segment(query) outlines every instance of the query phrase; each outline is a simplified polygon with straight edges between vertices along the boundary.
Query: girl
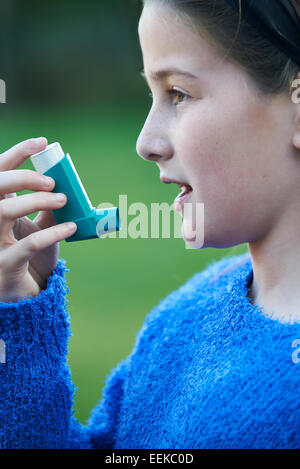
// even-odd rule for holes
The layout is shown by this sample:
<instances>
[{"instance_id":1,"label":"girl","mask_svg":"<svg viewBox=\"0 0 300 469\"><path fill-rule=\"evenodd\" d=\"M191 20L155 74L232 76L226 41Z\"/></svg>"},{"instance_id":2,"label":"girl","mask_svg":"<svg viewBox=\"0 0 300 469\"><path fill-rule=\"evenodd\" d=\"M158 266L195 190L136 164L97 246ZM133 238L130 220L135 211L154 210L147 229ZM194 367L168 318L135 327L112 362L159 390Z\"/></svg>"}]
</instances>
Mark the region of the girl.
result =
<instances>
[{"instance_id":1,"label":"girl","mask_svg":"<svg viewBox=\"0 0 300 469\"><path fill-rule=\"evenodd\" d=\"M55 184L35 172L16 169L28 156L46 148L46 139L30 140L15 146L0 157L1 228L0 277L0 336L6 346L6 363L1 364L0 439L3 448L300 448L300 442L300 357L300 242L300 106L292 100L293 83L300 69L300 26L298 1L164 0L145 0L139 24L139 34L144 62L144 74L153 95L153 104L136 146L140 157L158 164L163 182L180 184L188 194L174 204L183 216L183 237L194 247L228 247L248 242L249 253L212 263L154 308L146 319L130 355L115 367L108 378L101 401L92 414L88 426L80 425L71 414L73 390L66 361L69 324L65 304L65 261L58 258L58 242L73 234L75 228L55 224L50 211L65 204L50 192ZM198 245L191 235L195 221L185 209L184 202L205 204L204 245ZM13 193L24 189L37 192L16 198ZM42 210L33 223L25 216L38 210Z\"/></svg>"}]
</instances>

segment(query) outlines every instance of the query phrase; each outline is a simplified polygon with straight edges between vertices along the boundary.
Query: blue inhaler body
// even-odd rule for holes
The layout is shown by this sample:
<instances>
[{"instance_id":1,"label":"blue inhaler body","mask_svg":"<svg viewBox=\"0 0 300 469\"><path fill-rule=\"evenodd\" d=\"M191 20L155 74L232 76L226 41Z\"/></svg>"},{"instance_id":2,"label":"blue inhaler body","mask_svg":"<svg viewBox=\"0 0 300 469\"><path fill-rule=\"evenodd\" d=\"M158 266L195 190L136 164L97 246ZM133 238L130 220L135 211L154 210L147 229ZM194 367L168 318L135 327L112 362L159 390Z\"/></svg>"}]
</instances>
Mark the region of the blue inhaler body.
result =
<instances>
[{"instance_id":1,"label":"blue inhaler body","mask_svg":"<svg viewBox=\"0 0 300 469\"><path fill-rule=\"evenodd\" d=\"M67 202L65 206L59 209L52 211L57 223L61 223L71 221L77 224L77 231L70 237L66 239L66 242L77 241L95 238L99 238L104 234L120 230L121 227L119 215L119 209L116 207L104 209L97 209L93 207L89 199L72 161L69 154L64 153L59 143L54 143L47 146L45 150L31 156L30 158L36 171L46 176L52 177L55 181L55 186L52 192L59 193L64 193L67 197Z\"/></svg>"}]
</instances>

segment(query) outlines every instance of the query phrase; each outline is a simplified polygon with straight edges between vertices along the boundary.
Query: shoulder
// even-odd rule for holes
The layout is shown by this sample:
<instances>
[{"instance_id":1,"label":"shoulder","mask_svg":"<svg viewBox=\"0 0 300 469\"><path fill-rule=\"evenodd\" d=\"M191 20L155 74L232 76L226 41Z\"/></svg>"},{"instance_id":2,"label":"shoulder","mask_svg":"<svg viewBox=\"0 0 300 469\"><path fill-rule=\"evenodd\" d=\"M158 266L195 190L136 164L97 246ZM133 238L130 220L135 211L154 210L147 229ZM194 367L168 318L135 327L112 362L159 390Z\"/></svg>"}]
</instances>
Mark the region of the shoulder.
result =
<instances>
[{"instance_id":1,"label":"shoulder","mask_svg":"<svg viewBox=\"0 0 300 469\"><path fill-rule=\"evenodd\" d=\"M219 260L211 259L203 270L196 273L177 289L173 291L152 310L152 316L155 316L155 311L159 311L172 308L178 309L178 305L183 306L183 302L189 304L203 295L208 296L210 292L213 293L217 290L222 289L229 283L237 268L249 260L249 253L237 256L225 257ZM151 319L151 314L147 317Z\"/></svg>"},{"instance_id":2,"label":"shoulder","mask_svg":"<svg viewBox=\"0 0 300 469\"><path fill-rule=\"evenodd\" d=\"M147 340L152 336L157 338L159 334L171 326L173 327L175 323L179 326L182 321L201 320L201 314L205 314L206 308L212 301L218 297L222 297L223 293L227 291L227 287L231 282L233 276L239 267L249 260L249 253L230 257L223 257L221 260L211 259L202 271L196 273L177 289L173 291L151 310L145 319L143 325L136 338L136 345L143 338Z\"/></svg>"}]
</instances>

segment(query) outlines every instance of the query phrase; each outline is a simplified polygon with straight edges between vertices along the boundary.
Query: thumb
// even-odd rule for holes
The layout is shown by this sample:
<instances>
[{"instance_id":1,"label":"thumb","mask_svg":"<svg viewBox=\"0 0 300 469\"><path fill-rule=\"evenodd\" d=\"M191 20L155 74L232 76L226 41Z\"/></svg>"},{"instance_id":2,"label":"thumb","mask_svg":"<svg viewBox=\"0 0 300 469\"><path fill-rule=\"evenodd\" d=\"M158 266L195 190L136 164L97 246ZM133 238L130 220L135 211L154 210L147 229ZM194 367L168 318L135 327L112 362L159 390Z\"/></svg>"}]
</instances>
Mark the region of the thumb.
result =
<instances>
[{"instance_id":1,"label":"thumb","mask_svg":"<svg viewBox=\"0 0 300 469\"><path fill-rule=\"evenodd\" d=\"M57 225L57 223L51 211L40 211L40 212L35 218L33 221L40 229L45 229L55 225Z\"/></svg>"}]
</instances>

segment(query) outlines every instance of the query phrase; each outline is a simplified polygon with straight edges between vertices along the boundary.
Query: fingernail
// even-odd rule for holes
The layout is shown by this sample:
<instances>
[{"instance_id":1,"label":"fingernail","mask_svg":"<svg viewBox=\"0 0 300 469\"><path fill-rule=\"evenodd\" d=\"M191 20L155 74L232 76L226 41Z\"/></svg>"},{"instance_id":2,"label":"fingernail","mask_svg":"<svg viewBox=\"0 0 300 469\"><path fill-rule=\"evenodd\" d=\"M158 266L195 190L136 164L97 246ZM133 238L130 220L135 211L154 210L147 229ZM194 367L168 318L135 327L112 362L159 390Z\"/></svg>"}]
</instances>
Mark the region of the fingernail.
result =
<instances>
[{"instance_id":1,"label":"fingernail","mask_svg":"<svg viewBox=\"0 0 300 469\"><path fill-rule=\"evenodd\" d=\"M39 137L37 138L36 138L34 143L37 145L39 145L43 143L47 143L47 139L44 137Z\"/></svg>"},{"instance_id":2,"label":"fingernail","mask_svg":"<svg viewBox=\"0 0 300 469\"><path fill-rule=\"evenodd\" d=\"M76 224L72 222L68 222L67 224L66 222L66 228L72 230L76 228L77 230L77 226Z\"/></svg>"},{"instance_id":3,"label":"fingernail","mask_svg":"<svg viewBox=\"0 0 300 469\"><path fill-rule=\"evenodd\" d=\"M64 194L57 194L56 196L56 200L59 202L61 202L65 201L66 198Z\"/></svg>"},{"instance_id":4,"label":"fingernail","mask_svg":"<svg viewBox=\"0 0 300 469\"><path fill-rule=\"evenodd\" d=\"M52 187L53 181L54 180L50 177L46 177L44 176L43 180L45 185L50 187L51 185Z\"/></svg>"}]
</instances>

